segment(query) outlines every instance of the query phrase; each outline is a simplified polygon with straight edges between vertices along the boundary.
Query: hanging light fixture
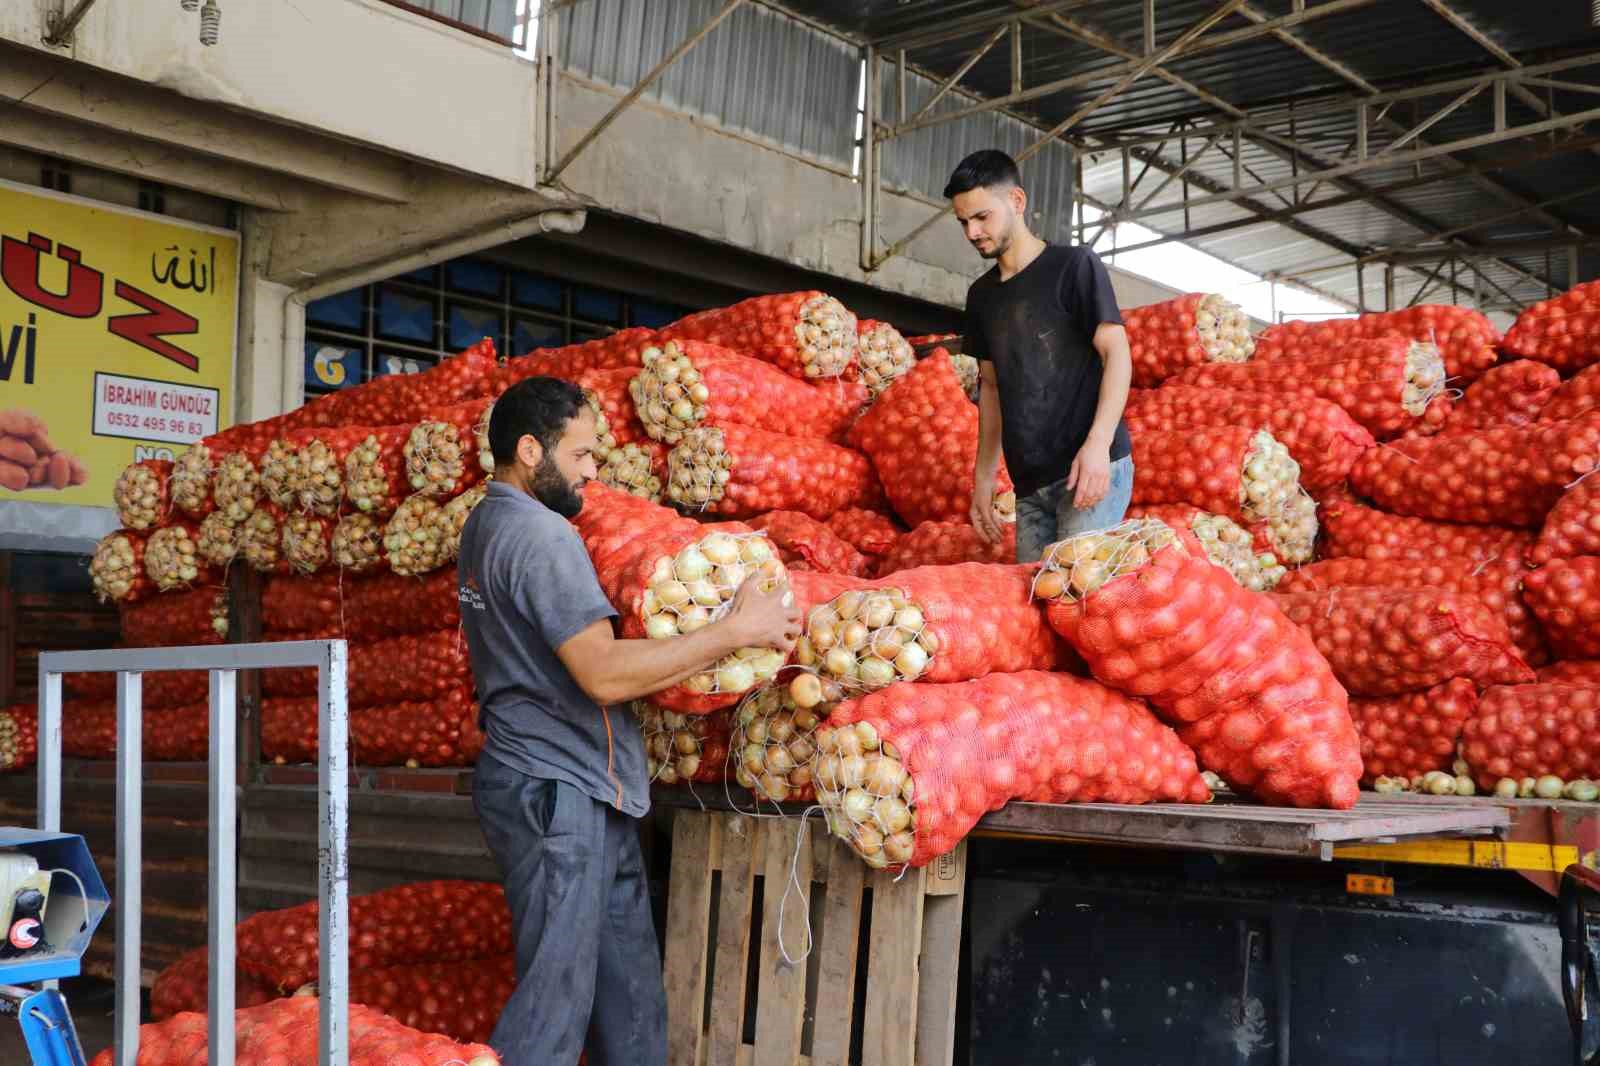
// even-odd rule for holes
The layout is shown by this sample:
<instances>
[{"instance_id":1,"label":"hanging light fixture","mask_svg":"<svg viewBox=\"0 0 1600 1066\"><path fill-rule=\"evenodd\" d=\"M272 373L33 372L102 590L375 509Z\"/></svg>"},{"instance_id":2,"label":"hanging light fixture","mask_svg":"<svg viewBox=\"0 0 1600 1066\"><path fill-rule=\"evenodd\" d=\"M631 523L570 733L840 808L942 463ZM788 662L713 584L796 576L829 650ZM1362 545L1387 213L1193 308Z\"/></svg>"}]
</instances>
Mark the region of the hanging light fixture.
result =
<instances>
[{"instance_id":1,"label":"hanging light fixture","mask_svg":"<svg viewBox=\"0 0 1600 1066\"><path fill-rule=\"evenodd\" d=\"M201 10L200 15L201 22L199 35L200 41L204 46L213 46L218 43L220 36L220 24L221 16L220 9L215 0L206 0Z\"/></svg>"},{"instance_id":2,"label":"hanging light fixture","mask_svg":"<svg viewBox=\"0 0 1600 1066\"><path fill-rule=\"evenodd\" d=\"M180 0L180 5L183 10L189 12L193 12L199 10L200 4L200 0Z\"/></svg>"}]
</instances>

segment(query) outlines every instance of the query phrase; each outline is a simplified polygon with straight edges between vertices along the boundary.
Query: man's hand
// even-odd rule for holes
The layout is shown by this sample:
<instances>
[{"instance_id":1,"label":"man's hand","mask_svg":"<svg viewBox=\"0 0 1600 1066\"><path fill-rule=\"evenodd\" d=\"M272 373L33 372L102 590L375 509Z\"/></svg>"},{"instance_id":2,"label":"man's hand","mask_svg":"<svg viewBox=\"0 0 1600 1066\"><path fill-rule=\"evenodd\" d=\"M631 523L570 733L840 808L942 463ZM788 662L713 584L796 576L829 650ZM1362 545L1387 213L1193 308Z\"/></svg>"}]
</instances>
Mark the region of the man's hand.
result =
<instances>
[{"instance_id":1,"label":"man's hand","mask_svg":"<svg viewBox=\"0 0 1600 1066\"><path fill-rule=\"evenodd\" d=\"M1002 536L994 511L995 485L993 481L976 480L969 512L970 521L982 541L990 545L998 544Z\"/></svg>"},{"instance_id":2,"label":"man's hand","mask_svg":"<svg viewBox=\"0 0 1600 1066\"><path fill-rule=\"evenodd\" d=\"M1080 449L1073 461L1066 483L1067 490L1075 490L1074 505L1078 510L1086 510L1098 504L1108 493L1110 485L1110 473L1109 446L1087 441Z\"/></svg>"},{"instance_id":3,"label":"man's hand","mask_svg":"<svg viewBox=\"0 0 1600 1066\"><path fill-rule=\"evenodd\" d=\"M793 648L800 634L801 613L786 581L779 582L769 589L763 589L762 584L771 579L753 575L744 580L737 590L729 612L725 619L727 624L736 628L741 647L772 647L786 654Z\"/></svg>"}]
</instances>

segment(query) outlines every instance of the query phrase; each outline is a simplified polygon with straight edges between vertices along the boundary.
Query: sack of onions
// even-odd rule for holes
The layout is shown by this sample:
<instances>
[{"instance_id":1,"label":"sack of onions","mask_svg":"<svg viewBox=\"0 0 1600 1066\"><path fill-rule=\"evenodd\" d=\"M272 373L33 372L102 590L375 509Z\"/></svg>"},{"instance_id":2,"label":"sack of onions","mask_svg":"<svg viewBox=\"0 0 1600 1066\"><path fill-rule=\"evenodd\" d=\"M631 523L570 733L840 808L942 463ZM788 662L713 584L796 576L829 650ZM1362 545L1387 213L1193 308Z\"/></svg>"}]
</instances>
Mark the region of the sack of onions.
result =
<instances>
[{"instance_id":1,"label":"sack of onions","mask_svg":"<svg viewBox=\"0 0 1600 1066\"><path fill-rule=\"evenodd\" d=\"M199 683L195 702L161 707L147 706L144 712L144 757L151 761L175 761L190 762L203 761L208 757L210 708L205 695L206 673L196 671Z\"/></svg>"},{"instance_id":2,"label":"sack of onions","mask_svg":"<svg viewBox=\"0 0 1600 1066\"><path fill-rule=\"evenodd\" d=\"M215 508L212 492L213 466L209 450L196 442L174 461L167 483L167 489L172 506L184 515L200 521Z\"/></svg>"},{"instance_id":3,"label":"sack of onions","mask_svg":"<svg viewBox=\"0 0 1600 1066\"><path fill-rule=\"evenodd\" d=\"M292 511L332 518L339 514L346 498L345 472L352 454L362 447L375 430L368 427L322 428L300 440L289 469Z\"/></svg>"},{"instance_id":4,"label":"sack of onions","mask_svg":"<svg viewBox=\"0 0 1600 1066\"><path fill-rule=\"evenodd\" d=\"M787 566L801 561L812 569L828 573L866 576L868 559L825 524L800 512L778 510L757 517L749 521L751 528L767 534Z\"/></svg>"},{"instance_id":5,"label":"sack of onions","mask_svg":"<svg viewBox=\"0 0 1600 1066\"><path fill-rule=\"evenodd\" d=\"M861 508L846 508L832 514L827 520L829 528L868 557L882 556L893 548L904 532L890 517L880 512Z\"/></svg>"},{"instance_id":6,"label":"sack of onions","mask_svg":"<svg viewBox=\"0 0 1600 1066\"><path fill-rule=\"evenodd\" d=\"M481 482L446 503L443 509L444 519L447 530L449 559L453 560L458 557L463 530L470 513L487 496L487 484Z\"/></svg>"},{"instance_id":7,"label":"sack of onions","mask_svg":"<svg viewBox=\"0 0 1600 1066\"><path fill-rule=\"evenodd\" d=\"M106 759L114 757L116 752L116 706L114 699L106 701L76 701L65 704L62 710L62 753L69 758Z\"/></svg>"},{"instance_id":8,"label":"sack of onions","mask_svg":"<svg viewBox=\"0 0 1600 1066\"><path fill-rule=\"evenodd\" d=\"M1423 559L1473 565L1496 558L1521 559L1534 540L1526 531L1490 525L1465 525L1390 514L1367 507L1346 493L1325 495L1319 505L1320 554L1324 558Z\"/></svg>"},{"instance_id":9,"label":"sack of onions","mask_svg":"<svg viewBox=\"0 0 1600 1066\"><path fill-rule=\"evenodd\" d=\"M636 411L630 388L639 371L630 367L614 369L586 371L572 379L583 389L587 403L596 416L597 459L603 460L610 450L627 443L644 443L650 439Z\"/></svg>"},{"instance_id":10,"label":"sack of onions","mask_svg":"<svg viewBox=\"0 0 1600 1066\"><path fill-rule=\"evenodd\" d=\"M618 446L610 450L599 470L598 479L600 483L652 502L660 502L663 497L663 488L667 472L667 447L659 442L648 441Z\"/></svg>"},{"instance_id":11,"label":"sack of onions","mask_svg":"<svg viewBox=\"0 0 1600 1066\"><path fill-rule=\"evenodd\" d=\"M1335 357L1353 342L1397 334L1413 341L1437 345L1443 357L1447 376L1460 382L1472 379L1498 362L1499 332L1484 314L1471 308L1448 305L1423 305L1395 311L1368 313L1353 319L1334 319L1315 322L1297 320L1271 326L1255 337L1254 361L1287 360L1313 361Z\"/></svg>"},{"instance_id":12,"label":"sack of onions","mask_svg":"<svg viewBox=\"0 0 1600 1066\"><path fill-rule=\"evenodd\" d=\"M405 500L390 519L384 530L384 547L390 568L398 575L415 575L438 569L451 561L453 554L450 522L443 507L435 500L419 495Z\"/></svg>"},{"instance_id":13,"label":"sack of onions","mask_svg":"<svg viewBox=\"0 0 1600 1066\"><path fill-rule=\"evenodd\" d=\"M288 572L288 567L282 552L282 525L285 515L275 507L264 502L239 527L237 533L238 553L252 569L264 573Z\"/></svg>"},{"instance_id":14,"label":"sack of onions","mask_svg":"<svg viewBox=\"0 0 1600 1066\"><path fill-rule=\"evenodd\" d=\"M37 761L37 709L35 705L19 704L0 710L0 772L18 772L31 768Z\"/></svg>"},{"instance_id":15,"label":"sack of onions","mask_svg":"<svg viewBox=\"0 0 1600 1066\"><path fill-rule=\"evenodd\" d=\"M844 507L870 506L882 498L882 488L867 457L854 450L818 439L791 437L739 425L690 430L668 456L667 498L682 507L732 517L752 516L774 510L795 510L822 520Z\"/></svg>"},{"instance_id":16,"label":"sack of onions","mask_svg":"<svg viewBox=\"0 0 1600 1066\"><path fill-rule=\"evenodd\" d=\"M1151 505L1130 508L1126 516L1129 520L1147 518L1159 520L1172 529L1192 533L1210 562L1227 570L1241 586L1255 592L1267 592L1278 586L1288 572L1279 562L1274 552L1257 552L1251 533L1226 516L1213 514L1188 505Z\"/></svg>"},{"instance_id":17,"label":"sack of onions","mask_svg":"<svg viewBox=\"0 0 1600 1066\"><path fill-rule=\"evenodd\" d=\"M518 981L514 956L508 954L462 962L440 963L414 963L351 974L350 1001L370 1006L402 1024L422 1033L439 1034L467 1044L487 1042ZM465 1066L464 1060L457 1060L455 1066Z\"/></svg>"},{"instance_id":18,"label":"sack of onions","mask_svg":"<svg viewBox=\"0 0 1600 1066\"><path fill-rule=\"evenodd\" d=\"M439 570L422 577L403 577L386 571L354 581L329 570L309 578L272 577L264 584L261 610L263 631L275 639L306 639L339 636L355 642L368 642L382 638L452 629L460 620L455 571Z\"/></svg>"},{"instance_id":19,"label":"sack of onions","mask_svg":"<svg viewBox=\"0 0 1600 1066\"><path fill-rule=\"evenodd\" d=\"M1380 777L1410 778L1452 769L1462 729L1478 703L1478 689L1471 680L1451 679L1424 691L1389 697L1350 699L1350 713L1360 738L1364 768L1363 783L1371 785Z\"/></svg>"},{"instance_id":20,"label":"sack of onions","mask_svg":"<svg viewBox=\"0 0 1600 1066\"><path fill-rule=\"evenodd\" d=\"M1025 566L965 563L946 566L928 566L896 572L888 582L846 592L806 613L805 631L795 649L795 662L839 682L848 690L876 690L898 681L957 682L997 673L1056 669L1063 663L1063 647L1030 597L1033 569Z\"/></svg>"},{"instance_id":21,"label":"sack of onions","mask_svg":"<svg viewBox=\"0 0 1600 1066\"><path fill-rule=\"evenodd\" d=\"M1460 751L1479 787L1498 793L1503 781L1535 781L1544 786L1537 793L1543 798L1560 798L1567 782L1600 778L1600 731L1594 727L1600 712L1600 687L1563 683L1493 687L1482 693L1461 734Z\"/></svg>"},{"instance_id":22,"label":"sack of onions","mask_svg":"<svg viewBox=\"0 0 1600 1066\"><path fill-rule=\"evenodd\" d=\"M97 544L91 558L89 569L93 589L101 602L133 603L143 599L156 591L145 571L146 535L130 530L117 530L103 537Z\"/></svg>"},{"instance_id":23,"label":"sack of onions","mask_svg":"<svg viewBox=\"0 0 1600 1066\"><path fill-rule=\"evenodd\" d=\"M1349 693L1364 696L1394 695L1426 689L1454 677L1469 678L1481 686L1532 682L1536 676L1514 647L1502 616L1474 595L1441 590L1380 587L1345 587L1322 592L1274 593L1274 603L1310 636Z\"/></svg>"},{"instance_id":24,"label":"sack of onions","mask_svg":"<svg viewBox=\"0 0 1600 1066\"><path fill-rule=\"evenodd\" d=\"M1132 452L1135 474L1132 505L1188 504L1246 525L1276 517L1298 494L1299 467L1286 450L1268 431L1235 426L1193 430L1149 431L1132 436Z\"/></svg>"},{"instance_id":25,"label":"sack of onions","mask_svg":"<svg viewBox=\"0 0 1600 1066\"><path fill-rule=\"evenodd\" d=\"M687 431L703 426L746 425L793 437L840 439L870 397L866 385L841 381L814 383L797 379L766 362L710 344L692 341L669 341L660 348L646 348L643 367L629 383L629 394L644 430L652 438L670 444L680 443Z\"/></svg>"},{"instance_id":26,"label":"sack of onions","mask_svg":"<svg viewBox=\"0 0 1600 1066\"><path fill-rule=\"evenodd\" d=\"M201 559L208 565L217 569L224 569L236 558L241 546L240 528L229 521L223 511L213 511L200 523L196 536L197 551Z\"/></svg>"},{"instance_id":27,"label":"sack of onions","mask_svg":"<svg viewBox=\"0 0 1600 1066\"><path fill-rule=\"evenodd\" d=\"M1152 388L1188 367L1209 363L1242 363L1249 360L1254 350L1247 314L1237 305L1217 294L1192 293L1155 304L1124 310L1123 317L1132 356L1134 386Z\"/></svg>"},{"instance_id":28,"label":"sack of onions","mask_svg":"<svg viewBox=\"0 0 1600 1066\"><path fill-rule=\"evenodd\" d=\"M831 829L874 868L921 866L952 850L984 814L1015 800L1046 803L1101 802L1132 804L1160 801L1201 803L1210 798L1191 749L1142 705L1091 680L1058 673L1024 672L947 685L901 684L839 705L815 731L814 784Z\"/></svg>"},{"instance_id":29,"label":"sack of onions","mask_svg":"<svg viewBox=\"0 0 1600 1066\"><path fill-rule=\"evenodd\" d=\"M726 780L731 730L731 708L706 714L684 714L664 708L645 699L633 703L645 741L648 774L652 782L667 785L716 783Z\"/></svg>"},{"instance_id":30,"label":"sack of onions","mask_svg":"<svg viewBox=\"0 0 1600 1066\"><path fill-rule=\"evenodd\" d=\"M730 746L735 780L759 798L775 803L812 803L816 796L812 776L815 752L814 731L847 696L840 683L803 670L786 683L776 682L753 691L740 704L734 713Z\"/></svg>"},{"instance_id":31,"label":"sack of onions","mask_svg":"<svg viewBox=\"0 0 1600 1066\"><path fill-rule=\"evenodd\" d=\"M1592 281L1575 286L1559 296L1536 303L1521 312L1503 340L1502 349L1511 354L1543 363L1565 374L1571 374L1600 362L1600 284Z\"/></svg>"},{"instance_id":32,"label":"sack of onions","mask_svg":"<svg viewBox=\"0 0 1600 1066\"><path fill-rule=\"evenodd\" d=\"M263 759L276 765L315 762L318 756L318 703L315 697L296 697L292 698L264 698L261 702L260 740Z\"/></svg>"},{"instance_id":33,"label":"sack of onions","mask_svg":"<svg viewBox=\"0 0 1600 1066\"><path fill-rule=\"evenodd\" d=\"M1567 659L1586 659L1600 657L1600 556L1581 556L1573 558L1556 559L1527 575L1523 583L1523 595L1528 606L1540 623L1556 656Z\"/></svg>"},{"instance_id":34,"label":"sack of onions","mask_svg":"<svg viewBox=\"0 0 1600 1066\"><path fill-rule=\"evenodd\" d=\"M1539 415L1539 421L1558 421L1574 419L1600 408L1600 366L1592 366L1581 371L1563 383L1552 396Z\"/></svg>"},{"instance_id":35,"label":"sack of onions","mask_svg":"<svg viewBox=\"0 0 1600 1066\"><path fill-rule=\"evenodd\" d=\"M978 360L971 356L960 353L950 355L953 368L964 393L969 401L974 404L978 403L981 381Z\"/></svg>"},{"instance_id":36,"label":"sack of onions","mask_svg":"<svg viewBox=\"0 0 1600 1066\"><path fill-rule=\"evenodd\" d=\"M1600 465L1600 412L1579 420L1490 429L1452 435L1446 438L1406 438L1367 452L1351 471L1351 487L1386 511L1397 514L1455 522L1538 528L1569 485Z\"/></svg>"},{"instance_id":37,"label":"sack of onions","mask_svg":"<svg viewBox=\"0 0 1600 1066\"><path fill-rule=\"evenodd\" d=\"M480 400L431 411L411 429L403 449L408 482L412 491L437 499L450 498L480 480L487 472L479 457L485 455L492 472L492 455L488 454L486 413L489 401Z\"/></svg>"},{"instance_id":38,"label":"sack of onions","mask_svg":"<svg viewBox=\"0 0 1600 1066\"><path fill-rule=\"evenodd\" d=\"M174 463L166 460L149 459L127 465L119 475L113 490L113 500L120 524L124 528L147 532L170 516L172 508L168 486Z\"/></svg>"},{"instance_id":39,"label":"sack of onions","mask_svg":"<svg viewBox=\"0 0 1600 1066\"><path fill-rule=\"evenodd\" d=\"M263 440L221 455L215 466L212 482L213 500L218 512L232 525L242 525L256 507L262 496L260 481L260 464L271 441Z\"/></svg>"},{"instance_id":40,"label":"sack of onions","mask_svg":"<svg viewBox=\"0 0 1600 1066\"><path fill-rule=\"evenodd\" d=\"M1490 369L1465 389L1439 432L1446 434L1503 426L1525 426L1539 419L1540 413L1561 385L1560 375L1553 368L1531 360L1514 360Z\"/></svg>"},{"instance_id":41,"label":"sack of onions","mask_svg":"<svg viewBox=\"0 0 1600 1066\"><path fill-rule=\"evenodd\" d=\"M458 1043L445 1036L418 1031L374 1009L352 1001L348 1015L349 1066L392 1066L403 1061L421 1066L497 1066L501 1061L488 1046L476 1043ZM285 998L238 1010L235 1016L235 1056L240 1064L275 1062L299 1066L317 1061L319 1004L315 997ZM188 1066L204 1058L208 1040L207 1017L202 1013L184 1013L161 1022L139 1026L139 1059L142 1066ZM89 1066L113 1066L113 1050L108 1047L93 1059Z\"/></svg>"},{"instance_id":42,"label":"sack of onions","mask_svg":"<svg viewBox=\"0 0 1600 1066\"><path fill-rule=\"evenodd\" d=\"M145 709L163 709L200 706L207 703L209 690L209 676L207 671L199 670L159 671L146 676L143 683L142 704ZM150 746L152 729L147 720L146 727L146 746ZM172 744L170 738L163 742L170 748ZM169 758L179 758L175 754Z\"/></svg>"},{"instance_id":43,"label":"sack of onions","mask_svg":"<svg viewBox=\"0 0 1600 1066\"><path fill-rule=\"evenodd\" d=\"M1202 767L1221 776L1232 789L1249 792L1268 803L1346 809L1357 801L1361 768L1358 739L1348 713L1346 692L1308 634L1288 619L1269 598L1249 592L1161 522L1142 518L1103 532L1074 537L1052 546L1035 583L1035 594L1046 601L1049 623L1081 654L1098 680L1122 692L1146 698L1196 751Z\"/></svg>"},{"instance_id":44,"label":"sack of onions","mask_svg":"<svg viewBox=\"0 0 1600 1066\"><path fill-rule=\"evenodd\" d=\"M1581 479L1562 494L1545 518L1540 534L1529 552L1529 559L1536 564L1543 564L1555 559L1589 555L1600 555L1600 475Z\"/></svg>"},{"instance_id":45,"label":"sack of onions","mask_svg":"<svg viewBox=\"0 0 1600 1066\"><path fill-rule=\"evenodd\" d=\"M258 463L261 497L287 514L299 508L296 497L298 459L301 446L316 438L319 430L315 428L301 428L287 431L269 442Z\"/></svg>"},{"instance_id":46,"label":"sack of onions","mask_svg":"<svg viewBox=\"0 0 1600 1066\"><path fill-rule=\"evenodd\" d=\"M381 519L392 515L402 500L412 493L408 472L406 448L413 428L406 426L387 426L368 429L347 451L343 466L345 509Z\"/></svg>"},{"instance_id":47,"label":"sack of onions","mask_svg":"<svg viewBox=\"0 0 1600 1066\"><path fill-rule=\"evenodd\" d=\"M161 591L185 588L212 577L210 570L199 557L195 534L189 525L180 523L162 527L151 534L145 544L144 557L145 571L154 586Z\"/></svg>"},{"instance_id":48,"label":"sack of onions","mask_svg":"<svg viewBox=\"0 0 1600 1066\"><path fill-rule=\"evenodd\" d=\"M1553 663L1538 670L1539 683L1561 683L1600 686L1600 658L1589 660L1565 660Z\"/></svg>"},{"instance_id":49,"label":"sack of onions","mask_svg":"<svg viewBox=\"0 0 1600 1066\"><path fill-rule=\"evenodd\" d=\"M1338 404L1379 440L1388 439L1408 430L1434 431L1450 416L1452 400L1445 390L1445 370L1437 347L1391 334L1378 339L1354 341L1333 357L1315 360L1253 362L1239 365L1210 364L1191 368L1174 377L1175 384L1260 392L1283 396L1315 396Z\"/></svg>"},{"instance_id":50,"label":"sack of onions","mask_svg":"<svg viewBox=\"0 0 1600 1066\"><path fill-rule=\"evenodd\" d=\"M157 597L137 604L123 604L119 609L122 638L129 646L142 647L212 644L226 640L229 622L228 595L226 588L204 587Z\"/></svg>"},{"instance_id":51,"label":"sack of onions","mask_svg":"<svg viewBox=\"0 0 1600 1066\"><path fill-rule=\"evenodd\" d=\"M948 355L936 354L920 361L913 370L894 384L850 429L849 443L869 456L897 516L912 527L928 521L969 521L978 438L978 413L966 400ZM1004 521L1014 518L1015 494L1002 460L996 481L996 511Z\"/></svg>"},{"instance_id":52,"label":"sack of onions","mask_svg":"<svg viewBox=\"0 0 1600 1066\"><path fill-rule=\"evenodd\" d=\"M203 945L184 953L157 974L150 992L150 1016L153 1022L161 1022L185 1012L204 1014L207 1008L209 970L207 946ZM275 989L236 968L235 981L235 1006L240 1009L257 1006L279 998Z\"/></svg>"},{"instance_id":53,"label":"sack of onions","mask_svg":"<svg viewBox=\"0 0 1600 1066\"><path fill-rule=\"evenodd\" d=\"M926 566L942 566L968 562L989 563L1011 563L1016 561L1016 532L1014 524L1002 525L1002 539L996 544L987 544L968 522L926 522L900 537L877 563L873 572L876 576L885 577L907 569Z\"/></svg>"},{"instance_id":54,"label":"sack of onions","mask_svg":"<svg viewBox=\"0 0 1600 1066\"><path fill-rule=\"evenodd\" d=\"M1285 447L1300 466L1302 487L1315 491L1343 482L1357 459L1376 443L1371 434L1335 403L1312 396L1279 397L1256 392L1166 384L1163 388L1132 390L1123 419L1133 438L1146 431L1242 426L1263 428Z\"/></svg>"},{"instance_id":55,"label":"sack of onions","mask_svg":"<svg viewBox=\"0 0 1600 1066\"><path fill-rule=\"evenodd\" d=\"M414 701L431 701L443 698L471 683L465 641L456 630L441 630L352 643L349 649L348 683L350 706L365 707ZM312 668L293 668L263 672L262 691L273 698L316 695L316 671Z\"/></svg>"},{"instance_id":56,"label":"sack of onions","mask_svg":"<svg viewBox=\"0 0 1600 1066\"><path fill-rule=\"evenodd\" d=\"M504 365L493 372L487 395L497 396L513 384L530 377L545 376L573 381L585 371L639 367L642 363L642 352L657 340L657 330L635 326L607 336L576 344L556 348L538 349L526 354L508 359Z\"/></svg>"},{"instance_id":57,"label":"sack of onions","mask_svg":"<svg viewBox=\"0 0 1600 1066\"><path fill-rule=\"evenodd\" d=\"M300 410L307 413L301 425L316 428L335 426L388 426L419 421L431 409L491 395L492 375L496 368L496 357L493 342L486 338L454 356L448 357L421 373L383 375L360 385L323 396Z\"/></svg>"},{"instance_id":58,"label":"sack of onions","mask_svg":"<svg viewBox=\"0 0 1600 1066\"><path fill-rule=\"evenodd\" d=\"M293 514L286 517L281 526L282 549L283 559L293 572L304 575L312 574L323 568L331 559L331 543L335 522L329 519L307 514Z\"/></svg>"},{"instance_id":59,"label":"sack of onions","mask_svg":"<svg viewBox=\"0 0 1600 1066\"><path fill-rule=\"evenodd\" d=\"M846 375L853 380L858 380L867 387L869 400L874 400L896 380L910 370L916 362L916 354L912 346L896 328L885 322L859 319L856 357Z\"/></svg>"},{"instance_id":60,"label":"sack of onions","mask_svg":"<svg viewBox=\"0 0 1600 1066\"><path fill-rule=\"evenodd\" d=\"M754 297L725 308L708 310L687 316L659 331L658 342L689 340L709 342L769 362L796 378L835 378L843 375L856 355L857 319L839 301L816 290Z\"/></svg>"},{"instance_id":61,"label":"sack of onions","mask_svg":"<svg viewBox=\"0 0 1600 1066\"><path fill-rule=\"evenodd\" d=\"M1317 503L1300 487L1287 500L1282 507L1266 518L1252 524L1250 530L1258 552L1270 553L1293 566L1308 562L1314 557L1318 530Z\"/></svg>"},{"instance_id":62,"label":"sack of onions","mask_svg":"<svg viewBox=\"0 0 1600 1066\"><path fill-rule=\"evenodd\" d=\"M672 509L591 481L583 490L584 507L572 521L584 543L605 596L621 614L628 610L622 587L645 556L650 555L652 564L661 551L670 552L703 533L700 524L679 515Z\"/></svg>"},{"instance_id":63,"label":"sack of onions","mask_svg":"<svg viewBox=\"0 0 1600 1066\"><path fill-rule=\"evenodd\" d=\"M352 757L360 766L404 766L411 769L469 765L461 746L462 725L468 715L476 716L477 710L469 685L435 700L404 702L357 709L351 712L349 729Z\"/></svg>"}]
</instances>

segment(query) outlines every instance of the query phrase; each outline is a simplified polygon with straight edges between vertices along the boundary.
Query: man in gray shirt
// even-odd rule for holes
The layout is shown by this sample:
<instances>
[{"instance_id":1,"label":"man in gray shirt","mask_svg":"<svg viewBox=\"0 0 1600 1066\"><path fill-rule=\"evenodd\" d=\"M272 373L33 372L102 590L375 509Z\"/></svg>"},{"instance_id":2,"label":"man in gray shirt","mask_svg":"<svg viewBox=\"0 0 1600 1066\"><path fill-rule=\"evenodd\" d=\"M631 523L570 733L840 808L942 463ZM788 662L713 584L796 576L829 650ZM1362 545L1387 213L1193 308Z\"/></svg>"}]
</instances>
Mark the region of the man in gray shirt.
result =
<instances>
[{"instance_id":1,"label":"man in gray shirt","mask_svg":"<svg viewBox=\"0 0 1600 1066\"><path fill-rule=\"evenodd\" d=\"M582 509L582 486L597 476L595 419L577 385L537 376L512 386L496 400L488 428L496 475L464 527L458 569L458 591L486 740L474 774L473 797L485 838L502 872L512 917L519 982L489 1041L508 1066L572 1066L586 1044L593 1066L665 1066L666 1010L657 943L637 832L649 804L644 745L635 717L621 703L669 688L743 646L793 647L801 620L786 586L763 592L752 579L740 587L727 616L692 634L667 640L620 640L612 629L617 613L607 601L581 539L568 520Z\"/></svg>"}]
</instances>

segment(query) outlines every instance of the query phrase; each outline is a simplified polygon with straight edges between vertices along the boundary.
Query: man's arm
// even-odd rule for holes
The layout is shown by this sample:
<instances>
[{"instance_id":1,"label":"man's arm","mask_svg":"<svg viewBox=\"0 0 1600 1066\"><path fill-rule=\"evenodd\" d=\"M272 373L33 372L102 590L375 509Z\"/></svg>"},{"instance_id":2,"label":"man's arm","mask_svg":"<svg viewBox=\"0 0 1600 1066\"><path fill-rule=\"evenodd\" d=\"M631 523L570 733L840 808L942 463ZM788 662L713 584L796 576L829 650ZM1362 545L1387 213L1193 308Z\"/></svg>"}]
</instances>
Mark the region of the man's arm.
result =
<instances>
[{"instance_id":1,"label":"man's arm","mask_svg":"<svg viewBox=\"0 0 1600 1066\"><path fill-rule=\"evenodd\" d=\"M1131 381L1131 354L1125 327L1119 323L1102 322L1093 335L1093 346L1103 362L1102 380L1095 415L1086 439L1074 461L1068 477L1067 488L1075 489L1074 506L1080 509L1092 507L1106 495L1110 486L1109 452L1128 397Z\"/></svg>"},{"instance_id":2,"label":"man's arm","mask_svg":"<svg viewBox=\"0 0 1600 1066\"><path fill-rule=\"evenodd\" d=\"M1001 532L993 508L1002 436L1002 418L996 377L993 362L979 361L979 437L974 472L974 489L969 517L973 526L986 543L995 544L1001 540Z\"/></svg>"},{"instance_id":3,"label":"man's arm","mask_svg":"<svg viewBox=\"0 0 1600 1066\"><path fill-rule=\"evenodd\" d=\"M617 639L609 618L594 622L561 645L556 653L581 688L597 703L607 705L644 697L672 686L705 670L740 647L770 646L786 654L799 636L800 615L786 582L769 591L761 591L754 577L741 584L729 614L695 633L668 639Z\"/></svg>"}]
</instances>

